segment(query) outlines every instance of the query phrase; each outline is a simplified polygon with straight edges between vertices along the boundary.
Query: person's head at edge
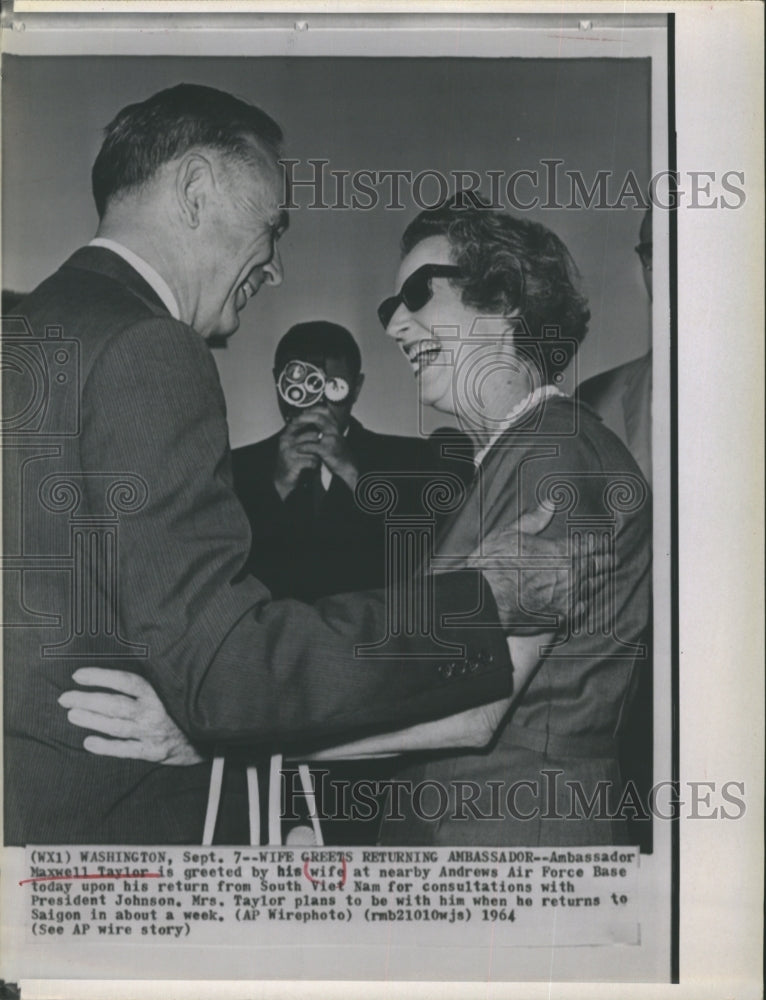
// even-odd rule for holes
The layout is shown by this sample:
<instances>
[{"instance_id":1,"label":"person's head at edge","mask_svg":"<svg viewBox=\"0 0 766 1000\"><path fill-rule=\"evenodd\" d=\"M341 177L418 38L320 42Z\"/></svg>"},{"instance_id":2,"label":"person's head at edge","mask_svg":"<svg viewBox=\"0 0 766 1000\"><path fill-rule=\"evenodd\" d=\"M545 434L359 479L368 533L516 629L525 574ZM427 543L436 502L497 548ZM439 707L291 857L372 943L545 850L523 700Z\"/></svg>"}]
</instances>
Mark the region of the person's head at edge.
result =
<instances>
[{"instance_id":1,"label":"person's head at edge","mask_svg":"<svg viewBox=\"0 0 766 1000\"><path fill-rule=\"evenodd\" d=\"M92 188L100 221L97 236L121 242L151 264L168 283L179 305L181 319L203 336L232 334L239 327L239 312L263 284L281 284L282 266L276 243L288 220L281 207L282 183L280 162L282 130L264 111L225 92L199 85L180 84L121 110L105 130L105 137L92 170Z\"/></svg>"},{"instance_id":2,"label":"person's head at edge","mask_svg":"<svg viewBox=\"0 0 766 1000\"><path fill-rule=\"evenodd\" d=\"M640 258L644 283L651 300L653 296L652 275L653 241L652 218L652 211L651 206L644 214L639 231L639 242L635 249Z\"/></svg>"},{"instance_id":3,"label":"person's head at edge","mask_svg":"<svg viewBox=\"0 0 766 1000\"><path fill-rule=\"evenodd\" d=\"M579 288L579 274L565 245L554 233L540 224L486 208L459 194L442 206L421 212L406 228L401 241L402 258L396 281L398 296L381 306L380 315L389 335L395 338L411 363L419 383L421 401L438 409L461 416L469 394L480 392L489 421L500 419L540 384L557 384L586 333L590 314ZM481 384L468 385L455 364L456 337L460 337L461 369L469 373L472 367ZM402 298L402 285L417 272L409 309ZM455 270L445 276L428 276L428 265L451 265ZM474 347L469 343L476 335L486 344ZM549 336L551 328L558 330L558 336Z\"/></svg>"},{"instance_id":4,"label":"person's head at edge","mask_svg":"<svg viewBox=\"0 0 766 1000\"><path fill-rule=\"evenodd\" d=\"M311 363L322 370L328 378L343 378L351 390L343 402L325 402L327 407L341 432L345 431L349 423L352 410L362 388L364 376L361 370L362 362L360 350L352 334L345 327L326 321L309 321L293 325L282 338L275 351L273 375L276 381L288 362L298 360ZM278 405L283 418L287 421L295 412L277 392Z\"/></svg>"}]
</instances>

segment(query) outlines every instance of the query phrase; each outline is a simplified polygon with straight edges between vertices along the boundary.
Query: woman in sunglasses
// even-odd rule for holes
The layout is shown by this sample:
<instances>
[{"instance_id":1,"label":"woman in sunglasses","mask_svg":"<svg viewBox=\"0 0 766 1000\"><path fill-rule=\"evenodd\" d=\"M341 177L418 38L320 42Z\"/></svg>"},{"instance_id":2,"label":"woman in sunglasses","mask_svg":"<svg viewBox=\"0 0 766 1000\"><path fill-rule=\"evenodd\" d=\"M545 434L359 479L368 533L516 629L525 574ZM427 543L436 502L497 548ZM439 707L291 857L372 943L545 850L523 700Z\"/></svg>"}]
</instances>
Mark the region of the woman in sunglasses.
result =
<instances>
[{"instance_id":1,"label":"woman in sunglasses","mask_svg":"<svg viewBox=\"0 0 766 1000\"><path fill-rule=\"evenodd\" d=\"M455 752L413 754L398 773L400 809L382 823L383 844L572 844L625 843L626 820L638 805L632 789L623 789L617 758L617 740L646 651L641 642L650 611L651 524L649 490L630 454L594 413L561 392L564 372L585 335L589 314L575 266L563 242L543 225L457 200L421 214L404 231L396 294L379 307L380 322L402 350L412 368L422 402L450 415L474 439L475 478L464 502L437 541L436 566L447 569L478 548L489 533L516 524L520 514L541 506L553 513L544 535L560 541L573 560L586 555L598 540L610 548L613 558L607 586L590 594L583 619L552 622L519 610L516 620L507 624L514 668L514 691L487 746L471 749L454 739ZM508 557L525 554L511 531ZM448 746L451 721L444 720L441 746Z\"/></svg>"}]
</instances>

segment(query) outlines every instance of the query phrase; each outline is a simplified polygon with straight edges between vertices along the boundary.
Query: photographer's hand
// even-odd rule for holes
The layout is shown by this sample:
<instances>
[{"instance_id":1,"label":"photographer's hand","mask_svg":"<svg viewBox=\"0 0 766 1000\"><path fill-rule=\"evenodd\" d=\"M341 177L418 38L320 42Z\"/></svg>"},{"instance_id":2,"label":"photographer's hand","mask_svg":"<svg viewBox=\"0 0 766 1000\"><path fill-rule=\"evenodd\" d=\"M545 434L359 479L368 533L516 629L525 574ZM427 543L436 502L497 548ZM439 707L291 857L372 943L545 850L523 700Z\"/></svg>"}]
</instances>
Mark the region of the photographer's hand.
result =
<instances>
[{"instance_id":1,"label":"photographer's hand","mask_svg":"<svg viewBox=\"0 0 766 1000\"><path fill-rule=\"evenodd\" d=\"M296 487L303 471L318 469L321 460L310 451L305 450L304 445L310 440L316 441L318 433L317 422L312 410L306 410L292 418L285 426L280 435L274 477L274 487L283 501Z\"/></svg>"},{"instance_id":2,"label":"photographer's hand","mask_svg":"<svg viewBox=\"0 0 766 1000\"><path fill-rule=\"evenodd\" d=\"M108 689L116 693L92 692L73 689L65 692L58 700L60 705L68 710L68 720L72 725L100 733L104 736L88 736L83 743L85 750L98 755L136 759L169 765L184 766L200 763L204 760L173 721L148 681L136 674L103 668L89 667L76 670L72 679L78 684Z\"/></svg>"},{"instance_id":3,"label":"photographer's hand","mask_svg":"<svg viewBox=\"0 0 766 1000\"><path fill-rule=\"evenodd\" d=\"M351 491L355 489L359 476L358 468L344 436L329 409L325 406L316 406L310 411L314 422L315 434L302 442L302 449L320 460L333 474L343 480Z\"/></svg>"}]
</instances>

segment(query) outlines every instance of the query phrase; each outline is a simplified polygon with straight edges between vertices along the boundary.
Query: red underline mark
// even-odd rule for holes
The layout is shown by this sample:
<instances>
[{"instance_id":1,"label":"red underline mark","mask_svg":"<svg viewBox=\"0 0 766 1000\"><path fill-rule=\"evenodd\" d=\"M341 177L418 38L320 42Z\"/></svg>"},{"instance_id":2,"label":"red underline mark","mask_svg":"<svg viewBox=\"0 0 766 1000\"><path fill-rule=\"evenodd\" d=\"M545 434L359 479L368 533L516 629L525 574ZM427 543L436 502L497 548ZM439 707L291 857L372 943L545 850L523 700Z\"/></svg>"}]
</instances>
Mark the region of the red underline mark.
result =
<instances>
[{"instance_id":1,"label":"red underline mark","mask_svg":"<svg viewBox=\"0 0 766 1000\"><path fill-rule=\"evenodd\" d=\"M101 880L112 879L139 878L145 879L150 878L157 878L161 877L161 873L128 873L118 874L106 874L102 875L96 874L65 875L45 876L35 877L24 879L19 881L19 885L44 881L48 881L61 880L65 881L89 879L97 879Z\"/></svg>"},{"instance_id":2,"label":"red underline mark","mask_svg":"<svg viewBox=\"0 0 766 1000\"><path fill-rule=\"evenodd\" d=\"M310 874L309 867L309 859L304 862L303 872L304 876L315 886L320 884L324 884L324 879L316 879ZM345 858L341 858L341 878L339 882L339 887L343 888L347 880L347 863Z\"/></svg>"},{"instance_id":3,"label":"red underline mark","mask_svg":"<svg viewBox=\"0 0 766 1000\"><path fill-rule=\"evenodd\" d=\"M313 884L311 885L317 885L321 880L313 878L309 871L309 862L307 859L304 864L303 872L305 877Z\"/></svg>"}]
</instances>

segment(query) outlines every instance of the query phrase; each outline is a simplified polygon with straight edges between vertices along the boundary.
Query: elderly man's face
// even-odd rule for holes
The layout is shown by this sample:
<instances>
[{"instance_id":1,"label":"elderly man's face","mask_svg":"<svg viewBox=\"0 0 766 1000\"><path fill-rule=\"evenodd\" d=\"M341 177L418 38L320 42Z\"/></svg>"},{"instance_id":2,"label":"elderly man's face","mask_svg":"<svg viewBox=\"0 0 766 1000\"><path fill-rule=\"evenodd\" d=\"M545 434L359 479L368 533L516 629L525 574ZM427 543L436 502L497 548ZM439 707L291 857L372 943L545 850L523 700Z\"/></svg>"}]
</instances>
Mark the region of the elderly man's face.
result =
<instances>
[{"instance_id":1,"label":"elderly man's face","mask_svg":"<svg viewBox=\"0 0 766 1000\"><path fill-rule=\"evenodd\" d=\"M282 280L282 266L277 243L285 224L284 212L279 208L282 188L277 166L258 169L242 166L231 169L219 188L217 201L210 215L194 320L192 324L203 336L233 334L239 327L239 314L264 283L278 285Z\"/></svg>"}]
</instances>

